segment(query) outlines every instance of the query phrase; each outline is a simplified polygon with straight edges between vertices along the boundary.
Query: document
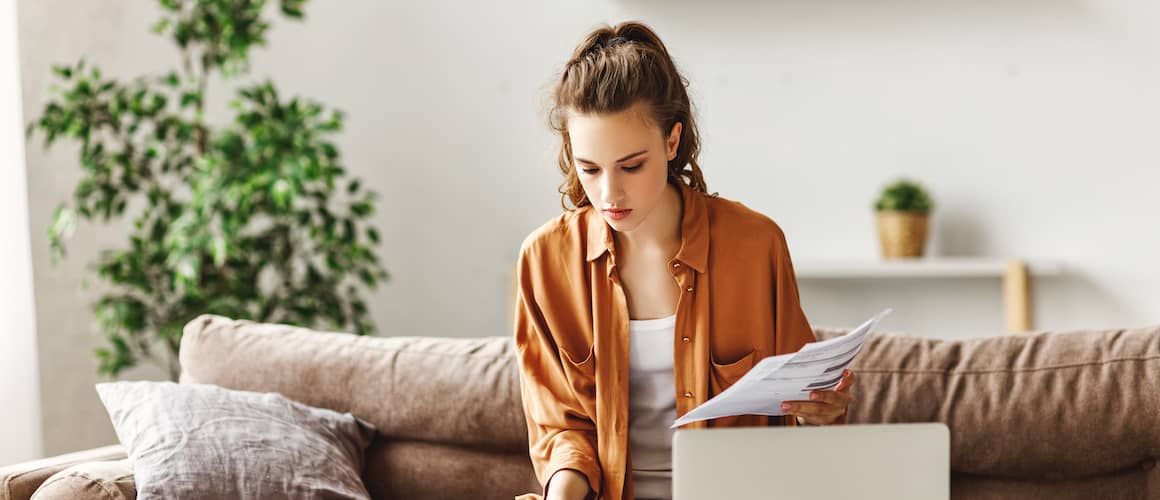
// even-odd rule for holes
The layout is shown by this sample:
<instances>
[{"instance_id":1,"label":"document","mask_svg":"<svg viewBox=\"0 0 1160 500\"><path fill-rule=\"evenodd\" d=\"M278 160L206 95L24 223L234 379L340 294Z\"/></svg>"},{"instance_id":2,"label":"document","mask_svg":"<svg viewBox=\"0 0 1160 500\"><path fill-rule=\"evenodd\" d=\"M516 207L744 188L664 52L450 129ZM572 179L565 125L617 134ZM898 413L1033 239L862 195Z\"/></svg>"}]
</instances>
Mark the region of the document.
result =
<instances>
[{"instance_id":1,"label":"document","mask_svg":"<svg viewBox=\"0 0 1160 500\"><path fill-rule=\"evenodd\" d=\"M782 401L807 400L812 390L831 390L839 384L843 372L854 360L871 331L881 319L893 310L888 308L874 316L847 334L823 341L808 343L795 353L766 357L759 362L734 384L714 397L678 418L671 428L698 421L721 417L748 414L779 416L786 414L780 409Z\"/></svg>"}]
</instances>

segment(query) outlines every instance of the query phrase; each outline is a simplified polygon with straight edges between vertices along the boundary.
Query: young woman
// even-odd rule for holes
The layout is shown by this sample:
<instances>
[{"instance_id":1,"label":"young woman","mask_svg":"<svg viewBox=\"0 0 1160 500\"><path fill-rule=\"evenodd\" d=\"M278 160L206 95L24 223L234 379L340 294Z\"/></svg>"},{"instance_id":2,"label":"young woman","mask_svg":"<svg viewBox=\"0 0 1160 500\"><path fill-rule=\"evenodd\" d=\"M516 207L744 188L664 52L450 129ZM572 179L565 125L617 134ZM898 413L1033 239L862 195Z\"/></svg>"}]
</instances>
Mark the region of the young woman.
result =
<instances>
[{"instance_id":1,"label":"young woman","mask_svg":"<svg viewBox=\"0 0 1160 500\"><path fill-rule=\"evenodd\" d=\"M698 161L699 139L684 81L658 36L644 24L630 22L593 30L575 50L556 83L550 121L562 140L558 161L565 180L560 188L564 212L533 231L522 243L518 264L514 337L518 354L523 403L529 431L531 459L546 498L666 498L671 496L671 429L673 420L728 387L764 356L793 352L816 339L800 305L795 277L783 232L773 220L737 202L708 193ZM847 372L835 390L814 392L809 401L792 402L784 417L745 415L689 424L683 428L780 425L825 425L845 422L853 375Z\"/></svg>"}]
</instances>

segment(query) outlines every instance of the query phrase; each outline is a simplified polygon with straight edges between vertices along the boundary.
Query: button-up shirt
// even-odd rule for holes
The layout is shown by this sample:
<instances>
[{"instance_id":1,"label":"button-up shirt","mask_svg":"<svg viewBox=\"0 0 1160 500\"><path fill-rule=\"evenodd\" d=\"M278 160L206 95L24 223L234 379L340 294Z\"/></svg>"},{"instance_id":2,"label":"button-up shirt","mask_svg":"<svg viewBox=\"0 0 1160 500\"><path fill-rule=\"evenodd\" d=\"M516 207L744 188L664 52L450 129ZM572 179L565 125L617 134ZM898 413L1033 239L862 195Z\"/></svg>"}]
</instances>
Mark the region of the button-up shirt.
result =
<instances>
[{"instance_id":1,"label":"button-up shirt","mask_svg":"<svg viewBox=\"0 0 1160 500\"><path fill-rule=\"evenodd\" d=\"M562 213L533 231L522 243L516 271L514 341L518 355L522 397L529 433L529 452L538 479L543 486L560 469L574 469L584 474L599 497L614 500L632 497L628 439L629 317L625 292L619 276L612 229L592 205ZM797 285L784 233L772 219L735 201L697 191L681 183L681 246L666 266L681 291L677 306L674 340L674 377L678 417L730 386L763 357L796 351L816 338L800 305ZM796 425L793 418L743 415L686 424L682 429L735 426Z\"/></svg>"}]
</instances>

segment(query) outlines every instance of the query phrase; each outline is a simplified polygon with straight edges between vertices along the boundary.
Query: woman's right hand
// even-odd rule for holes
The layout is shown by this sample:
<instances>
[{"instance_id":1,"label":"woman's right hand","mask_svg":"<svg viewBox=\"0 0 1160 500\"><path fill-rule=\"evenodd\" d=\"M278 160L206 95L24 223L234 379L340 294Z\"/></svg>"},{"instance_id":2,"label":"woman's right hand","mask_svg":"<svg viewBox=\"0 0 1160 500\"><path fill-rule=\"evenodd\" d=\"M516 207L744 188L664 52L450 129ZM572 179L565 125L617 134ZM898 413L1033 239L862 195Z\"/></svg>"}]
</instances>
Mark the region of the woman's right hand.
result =
<instances>
[{"instance_id":1,"label":"woman's right hand","mask_svg":"<svg viewBox=\"0 0 1160 500\"><path fill-rule=\"evenodd\" d=\"M576 470L570 469L562 469L553 474L549 481L545 500L582 500L588 497L590 490L586 476Z\"/></svg>"}]
</instances>

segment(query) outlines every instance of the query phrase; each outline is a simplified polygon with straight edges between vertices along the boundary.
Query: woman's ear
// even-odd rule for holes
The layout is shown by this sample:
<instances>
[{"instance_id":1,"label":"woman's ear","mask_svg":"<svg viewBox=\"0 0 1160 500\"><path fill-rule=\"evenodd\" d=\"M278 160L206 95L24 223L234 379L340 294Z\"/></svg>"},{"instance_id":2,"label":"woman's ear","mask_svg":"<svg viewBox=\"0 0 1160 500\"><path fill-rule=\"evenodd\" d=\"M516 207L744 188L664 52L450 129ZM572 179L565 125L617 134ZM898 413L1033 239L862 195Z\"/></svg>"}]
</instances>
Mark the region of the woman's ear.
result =
<instances>
[{"instance_id":1,"label":"woman's ear","mask_svg":"<svg viewBox=\"0 0 1160 500\"><path fill-rule=\"evenodd\" d=\"M674 159L679 147L681 134L684 125L680 122L676 122L671 129L667 142L667 154L670 161Z\"/></svg>"}]
</instances>

